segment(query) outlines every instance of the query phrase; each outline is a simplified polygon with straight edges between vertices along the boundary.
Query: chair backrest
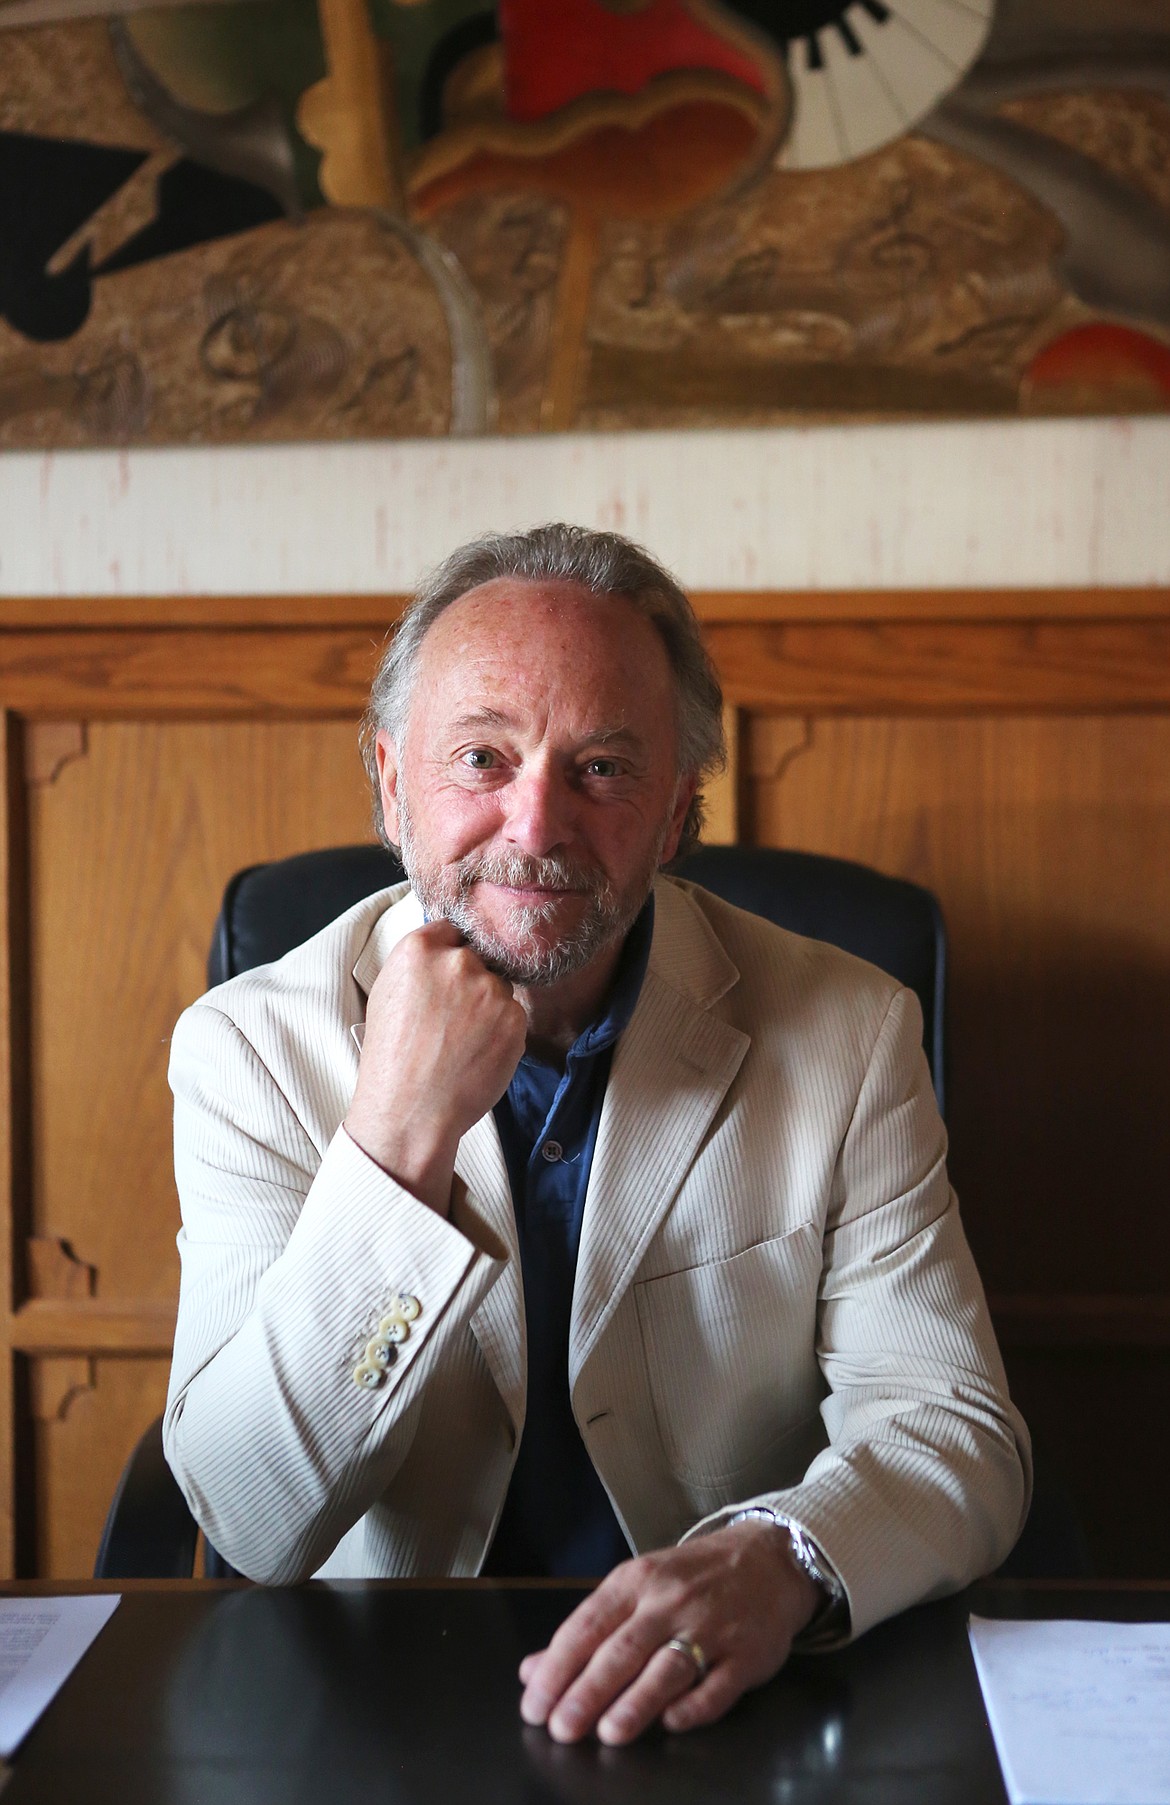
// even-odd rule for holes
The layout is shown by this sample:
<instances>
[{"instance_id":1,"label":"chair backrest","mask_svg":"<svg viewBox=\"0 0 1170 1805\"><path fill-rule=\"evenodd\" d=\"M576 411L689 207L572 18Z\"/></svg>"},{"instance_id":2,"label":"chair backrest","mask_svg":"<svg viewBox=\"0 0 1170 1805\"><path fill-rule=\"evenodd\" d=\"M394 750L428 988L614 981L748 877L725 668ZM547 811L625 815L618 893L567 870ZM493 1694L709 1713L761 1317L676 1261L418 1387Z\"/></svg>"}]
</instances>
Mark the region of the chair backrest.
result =
<instances>
[{"instance_id":1,"label":"chair backrest","mask_svg":"<svg viewBox=\"0 0 1170 1805\"><path fill-rule=\"evenodd\" d=\"M399 860L378 845L352 845L313 851L241 869L228 882L213 933L207 968L208 983L213 986L254 967L274 961L309 938L363 898L402 880L405 874Z\"/></svg>"},{"instance_id":2,"label":"chair backrest","mask_svg":"<svg viewBox=\"0 0 1170 1805\"><path fill-rule=\"evenodd\" d=\"M917 992L924 1016L924 1045L940 1109L944 1100L944 1022L946 937L939 905L929 890L852 862L817 854L753 847L702 848L674 867L675 873L789 930L829 942L874 963ZM226 889L209 956L208 980L212 984L282 956L362 898L403 878L401 864L382 848L366 844L314 851L245 869L232 878Z\"/></svg>"}]
</instances>

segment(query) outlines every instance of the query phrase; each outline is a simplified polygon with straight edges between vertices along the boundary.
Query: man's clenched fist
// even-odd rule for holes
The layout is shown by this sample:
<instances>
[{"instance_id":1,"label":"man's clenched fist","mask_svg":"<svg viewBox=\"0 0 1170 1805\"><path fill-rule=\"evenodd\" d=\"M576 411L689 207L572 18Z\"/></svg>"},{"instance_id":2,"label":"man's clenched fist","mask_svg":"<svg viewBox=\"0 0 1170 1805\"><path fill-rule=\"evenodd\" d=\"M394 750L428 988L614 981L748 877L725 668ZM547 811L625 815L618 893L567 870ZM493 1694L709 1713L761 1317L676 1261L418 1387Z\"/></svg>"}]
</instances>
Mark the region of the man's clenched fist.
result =
<instances>
[{"instance_id":1,"label":"man's clenched fist","mask_svg":"<svg viewBox=\"0 0 1170 1805\"><path fill-rule=\"evenodd\" d=\"M488 971L451 923L440 918L407 935L394 949L370 991L357 1087L344 1124L349 1135L371 1158L414 1195L444 1215L449 1209L455 1155L460 1138L505 1092L525 1048L526 1016L507 981Z\"/></svg>"}]
</instances>

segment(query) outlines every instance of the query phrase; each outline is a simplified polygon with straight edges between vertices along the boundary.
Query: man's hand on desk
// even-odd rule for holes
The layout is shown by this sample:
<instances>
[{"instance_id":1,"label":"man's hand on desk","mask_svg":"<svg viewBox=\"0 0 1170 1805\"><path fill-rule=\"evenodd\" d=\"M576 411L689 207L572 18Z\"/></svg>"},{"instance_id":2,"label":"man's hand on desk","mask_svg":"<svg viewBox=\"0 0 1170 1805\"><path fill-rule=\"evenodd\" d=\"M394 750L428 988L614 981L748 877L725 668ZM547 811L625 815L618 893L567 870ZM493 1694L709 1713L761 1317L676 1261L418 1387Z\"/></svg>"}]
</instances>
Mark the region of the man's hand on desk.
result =
<instances>
[{"instance_id":1,"label":"man's hand on desk","mask_svg":"<svg viewBox=\"0 0 1170 1805\"><path fill-rule=\"evenodd\" d=\"M786 1660L794 1637L810 1620L825 1598L818 1585L791 1560L786 1534L773 1525L745 1522L627 1562L616 1568L558 1629L548 1648L525 1658L519 1672L525 1687L520 1712L528 1724L545 1724L556 1741L573 1742L595 1730L601 1742L628 1743L660 1719L668 1730L686 1730L716 1721L748 1690L770 1679ZM708 1668L701 1677L691 1656L669 1646L674 1637L699 1646Z\"/></svg>"},{"instance_id":2,"label":"man's hand on desk","mask_svg":"<svg viewBox=\"0 0 1170 1805\"><path fill-rule=\"evenodd\" d=\"M444 1216L448 1213L455 1154L460 1138L505 1092L525 1047L526 1018L507 981L488 971L451 923L440 918L405 936L393 950L370 991L357 1085L344 1126L360 1148L404 1187Z\"/></svg>"}]
</instances>

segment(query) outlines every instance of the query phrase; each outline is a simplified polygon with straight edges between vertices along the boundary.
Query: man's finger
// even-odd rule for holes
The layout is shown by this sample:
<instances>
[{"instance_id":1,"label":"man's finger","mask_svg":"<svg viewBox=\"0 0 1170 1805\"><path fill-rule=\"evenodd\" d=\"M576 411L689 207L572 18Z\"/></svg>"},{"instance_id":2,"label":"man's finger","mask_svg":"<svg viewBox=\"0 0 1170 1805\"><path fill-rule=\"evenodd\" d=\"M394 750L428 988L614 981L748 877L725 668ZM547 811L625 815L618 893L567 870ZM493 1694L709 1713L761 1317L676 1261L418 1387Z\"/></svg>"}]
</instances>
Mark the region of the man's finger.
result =
<instances>
[{"instance_id":1,"label":"man's finger","mask_svg":"<svg viewBox=\"0 0 1170 1805\"><path fill-rule=\"evenodd\" d=\"M713 1723L723 1716L739 1699L746 1689L742 1675L731 1662L724 1662L711 1669L705 1679L668 1705L662 1713L663 1727L672 1732L681 1732Z\"/></svg>"},{"instance_id":2,"label":"man's finger","mask_svg":"<svg viewBox=\"0 0 1170 1805\"><path fill-rule=\"evenodd\" d=\"M664 1636L649 1617L641 1614L632 1617L602 1643L548 1717L547 1724L550 1734L559 1741L574 1741L593 1730L603 1715L653 1667L661 1697L658 1710L681 1690L686 1677L680 1675L678 1655L661 1664L658 1658L666 1652ZM669 1673L671 1683L663 1682L663 1673ZM689 1671L693 1680L693 1663Z\"/></svg>"},{"instance_id":3,"label":"man's finger","mask_svg":"<svg viewBox=\"0 0 1170 1805\"><path fill-rule=\"evenodd\" d=\"M521 1716L530 1724L545 1724L560 1699L585 1668L597 1650L631 1614L634 1601L621 1586L612 1584L612 1580L604 1583L575 1609L555 1633L547 1649L535 1657L530 1672L521 1675L527 1685L520 1706Z\"/></svg>"},{"instance_id":4,"label":"man's finger","mask_svg":"<svg viewBox=\"0 0 1170 1805\"><path fill-rule=\"evenodd\" d=\"M442 916L437 916L428 920L415 931L423 938L438 945L458 946L466 943L466 938L462 930L447 918Z\"/></svg>"},{"instance_id":5,"label":"man's finger","mask_svg":"<svg viewBox=\"0 0 1170 1805\"><path fill-rule=\"evenodd\" d=\"M697 1672L694 1662L678 1650L665 1645L654 1652L638 1677L603 1713L596 1724L599 1741L616 1746L629 1742L658 1720L675 1701L679 1702L695 1689Z\"/></svg>"}]
</instances>

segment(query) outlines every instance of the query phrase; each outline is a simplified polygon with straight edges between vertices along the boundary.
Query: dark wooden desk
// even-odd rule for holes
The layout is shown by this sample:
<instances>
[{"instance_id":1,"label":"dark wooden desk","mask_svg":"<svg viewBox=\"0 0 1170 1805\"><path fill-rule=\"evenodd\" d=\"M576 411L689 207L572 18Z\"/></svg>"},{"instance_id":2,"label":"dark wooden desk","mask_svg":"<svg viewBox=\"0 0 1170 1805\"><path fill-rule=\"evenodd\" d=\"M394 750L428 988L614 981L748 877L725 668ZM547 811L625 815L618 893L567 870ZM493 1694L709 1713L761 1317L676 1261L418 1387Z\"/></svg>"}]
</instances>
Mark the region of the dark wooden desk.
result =
<instances>
[{"instance_id":1,"label":"dark wooden desk","mask_svg":"<svg viewBox=\"0 0 1170 1805\"><path fill-rule=\"evenodd\" d=\"M967 1644L967 1613L1155 1619L1170 1616L1170 1587L1060 1589L994 1585L907 1613L836 1654L798 1659L714 1729L676 1738L658 1734L620 1752L591 1743L564 1749L519 1722L516 1668L522 1654L543 1643L578 1595L561 1589L480 1584L311 1586L290 1590L138 1582L124 1587L121 1606L16 1757L2 1805L461 1805L826 1805L1000 1805L1006 1799Z\"/></svg>"}]
</instances>

